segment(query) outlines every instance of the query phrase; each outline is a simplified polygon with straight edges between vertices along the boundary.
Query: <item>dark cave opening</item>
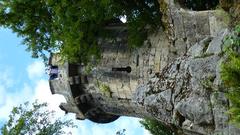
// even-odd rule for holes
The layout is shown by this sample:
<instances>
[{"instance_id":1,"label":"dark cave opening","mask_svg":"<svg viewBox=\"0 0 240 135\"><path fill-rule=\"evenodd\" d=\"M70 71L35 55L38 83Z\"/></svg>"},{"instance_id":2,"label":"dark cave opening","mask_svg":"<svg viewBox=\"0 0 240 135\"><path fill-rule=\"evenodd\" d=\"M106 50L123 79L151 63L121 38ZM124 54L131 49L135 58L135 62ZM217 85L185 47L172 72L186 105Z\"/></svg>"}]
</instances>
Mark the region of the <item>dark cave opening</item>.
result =
<instances>
[{"instance_id":1,"label":"dark cave opening","mask_svg":"<svg viewBox=\"0 0 240 135\"><path fill-rule=\"evenodd\" d=\"M181 7L185 9L189 9L195 11L213 10L214 9L219 5L219 0L177 0L177 1Z\"/></svg>"}]
</instances>

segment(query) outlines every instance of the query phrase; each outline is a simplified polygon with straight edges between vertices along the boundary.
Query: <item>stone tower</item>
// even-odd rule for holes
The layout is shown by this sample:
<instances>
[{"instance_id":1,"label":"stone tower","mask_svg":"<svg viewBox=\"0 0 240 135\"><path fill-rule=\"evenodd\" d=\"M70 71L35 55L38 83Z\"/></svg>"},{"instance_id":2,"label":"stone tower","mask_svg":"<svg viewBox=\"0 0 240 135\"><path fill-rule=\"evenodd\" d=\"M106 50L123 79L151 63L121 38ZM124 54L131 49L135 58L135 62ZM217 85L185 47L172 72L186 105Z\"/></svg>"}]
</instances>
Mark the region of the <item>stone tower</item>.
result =
<instances>
[{"instance_id":1,"label":"stone tower","mask_svg":"<svg viewBox=\"0 0 240 135\"><path fill-rule=\"evenodd\" d=\"M159 0L161 5L167 5L160 8L164 14L163 21L168 28L166 32L160 29L155 33L149 36L142 47L137 49L128 48L126 40L127 36L126 27L113 27L118 31L116 40L104 39L106 40L99 39L102 54L100 61L96 62L94 60L88 65L67 63L62 63L61 58L56 54L51 55L49 63L51 67L49 83L52 94L61 94L66 98L67 102L60 105L62 110L76 114L76 118L81 120L86 119L99 123L106 123L114 121L120 116L130 116L142 118L147 117L153 118L162 122L173 129L181 130L182 134L197 135L208 135L213 134L230 135L237 135L240 131L227 123L228 119L225 113L229 106L228 101L221 90L220 67L222 47L222 41L229 32L228 26L229 20L229 14L222 10L191 11L180 7L182 6L172 0ZM211 89L203 83L207 81L211 82Z\"/></svg>"}]
</instances>

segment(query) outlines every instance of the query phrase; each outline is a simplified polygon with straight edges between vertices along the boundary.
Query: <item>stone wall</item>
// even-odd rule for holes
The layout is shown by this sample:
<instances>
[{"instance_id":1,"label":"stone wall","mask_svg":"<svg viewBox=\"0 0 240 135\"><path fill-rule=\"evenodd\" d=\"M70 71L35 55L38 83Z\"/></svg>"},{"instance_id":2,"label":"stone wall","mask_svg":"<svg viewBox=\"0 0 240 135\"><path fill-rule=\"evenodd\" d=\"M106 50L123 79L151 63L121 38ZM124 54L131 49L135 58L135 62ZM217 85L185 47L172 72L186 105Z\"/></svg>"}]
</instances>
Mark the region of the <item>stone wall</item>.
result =
<instances>
[{"instance_id":1,"label":"stone wall","mask_svg":"<svg viewBox=\"0 0 240 135\"><path fill-rule=\"evenodd\" d=\"M59 94L64 96L67 102L68 103L62 103L60 106L60 108L67 112L71 112L76 114L76 118L79 119L85 119L85 118L81 111L77 106L75 102L74 97L71 90L70 83L68 68L69 70L69 64L67 63L62 63L60 58L58 55L54 55L56 56L50 58L50 65L54 65L58 66L58 71L59 71L57 79L49 80L50 89L53 95L54 94Z\"/></svg>"},{"instance_id":2,"label":"stone wall","mask_svg":"<svg viewBox=\"0 0 240 135\"><path fill-rule=\"evenodd\" d=\"M174 33L171 35L165 32L161 29L157 32L149 36L142 48L132 49L128 48L125 38L117 39L120 41L104 41L102 47L102 55L101 60L99 65L95 66L94 71L96 75L93 80L95 87L97 82L100 82L108 85L113 93L113 97L117 97L131 99L132 95L140 84L142 84L149 80L150 77L156 74L159 74L162 70L168 63L173 61L177 57L186 55L190 47L194 44L198 42L207 37L215 37L219 31L223 29L228 27L228 18L227 14L223 11L219 10L209 11L188 11L181 9L173 8L171 14L172 26ZM131 73L123 72L113 72L111 68L118 67L126 67L130 66L132 70Z\"/></svg>"},{"instance_id":3,"label":"stone wall","mask_svg":"<svg viewBox=\"0 0 240 135\"><path fill-rule=\"evenodd\" d=\"M166 64L168 60L168 53L167 49L169 44L166 35L161 30L159 32L153 35L144 43L143 47L136 49L132 49L128 48L126 43L113 43L108 46L113 46L109 52L109 48L103 49L102 57L99 65L96 66L94 70L98 72L95 78L102 83L104 83L109 86L113 93L113 97L115 96L119 98L123 98L131 99L131 97L136 90L137 86L147 81L151 75L156 73L160 71ZM131 73L123 72L118 72L112 71L112 68L117 67L126 67L131 66Z\"/></svg>"}]
</instances>

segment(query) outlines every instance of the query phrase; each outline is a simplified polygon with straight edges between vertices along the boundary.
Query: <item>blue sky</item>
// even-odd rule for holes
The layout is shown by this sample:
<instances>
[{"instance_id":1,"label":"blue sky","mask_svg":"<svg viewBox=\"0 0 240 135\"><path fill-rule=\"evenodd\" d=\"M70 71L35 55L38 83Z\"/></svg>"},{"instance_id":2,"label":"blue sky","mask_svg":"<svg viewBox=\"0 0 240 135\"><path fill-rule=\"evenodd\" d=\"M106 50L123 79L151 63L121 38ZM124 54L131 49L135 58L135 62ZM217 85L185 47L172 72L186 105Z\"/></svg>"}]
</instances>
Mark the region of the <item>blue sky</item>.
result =
<instances>
[{"instance_id":1,"label":"blue sky","mask_svg":"<svg viewBox=\"0 0 240 135\"><path fill-rule=\"evenodd\" d=\"M0 28L0 127L8 120L8 116L13 106L18 106L18 105L27 101L33 101L37 99L41 102L49 102L49 110L55 110L58 117L62 117L68 119L73 119L78 127L77 129L72 130L73 135L113 135L119 130L126 129L126 135L150 135L147 131L143 129L139 123L139 119L133 118L122 117L114 122L109 124L99 124L93 123L87 120L83 121L76 121L73 114L64 115L64 112L59 109L58 106L60 102L64 102L65 100L62 96L58 95L51 95L48 84L47 77L45 73L45 69L44 65L41 60L31 58L31 54L25 51L26 47L23 45L21 45L21 38L17 37L17 35L11 32L11 30Z\"/></svg>"}]
</instances>

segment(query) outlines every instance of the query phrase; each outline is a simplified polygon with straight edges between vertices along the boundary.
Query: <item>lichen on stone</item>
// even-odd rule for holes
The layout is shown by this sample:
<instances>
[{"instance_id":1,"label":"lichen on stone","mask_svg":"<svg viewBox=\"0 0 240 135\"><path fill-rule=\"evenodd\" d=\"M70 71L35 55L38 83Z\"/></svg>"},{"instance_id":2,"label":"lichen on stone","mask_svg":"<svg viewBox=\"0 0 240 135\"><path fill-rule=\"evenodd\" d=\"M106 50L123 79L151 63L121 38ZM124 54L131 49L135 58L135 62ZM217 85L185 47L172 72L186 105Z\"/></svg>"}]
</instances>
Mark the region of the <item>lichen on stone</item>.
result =
<instances>
[{"instance_id":1,"label":"lichen on stone","mask_svg":"<svg viewBox=\"0 0 240 135\"><path fill-rule=\"evenodd\" d=\"M99 81L97 81L97 85L99 89L102 94L108 97L112 97L112 92L109 86L108 85L103 83Z\"/></svg>"}]
</instances>

